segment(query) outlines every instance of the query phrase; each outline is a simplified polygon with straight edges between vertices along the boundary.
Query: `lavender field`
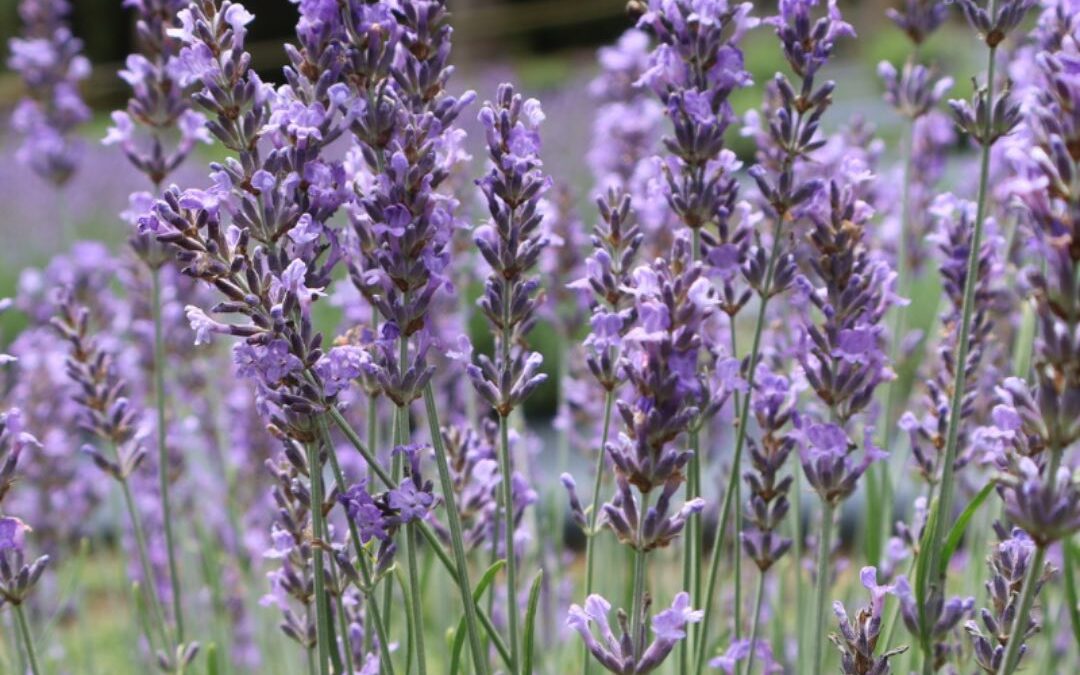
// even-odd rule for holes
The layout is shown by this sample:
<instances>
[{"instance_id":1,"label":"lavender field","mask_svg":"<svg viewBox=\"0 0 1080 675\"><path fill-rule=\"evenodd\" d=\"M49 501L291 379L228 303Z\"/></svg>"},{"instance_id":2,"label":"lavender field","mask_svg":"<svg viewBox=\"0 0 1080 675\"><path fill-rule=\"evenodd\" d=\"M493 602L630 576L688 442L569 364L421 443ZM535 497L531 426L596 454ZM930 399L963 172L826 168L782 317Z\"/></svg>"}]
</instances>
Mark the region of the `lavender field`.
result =
<instances>
[{"instance_id":1,"label":"lavender field","mask_svg":"<svg viewBox=\"0 0 1080 675\"><path fill-rule=\"evenodd\" d=\"M285 68L263 68L265 5L254 0L125 0L136 50L115 67L92 63L69 0L20 0L5 63L15 92L0 142L0 674L22 674L695 674L1080 673L1080 5L1074 0L890 0L892 7L832 0L630 0L613 43L556 57L469 59L471 27L455 32L457 4L441 0L291 0L290 38L271 42ZM93 96L104 67L128 98L109 111Z\"/></svg>"}]
</instances>

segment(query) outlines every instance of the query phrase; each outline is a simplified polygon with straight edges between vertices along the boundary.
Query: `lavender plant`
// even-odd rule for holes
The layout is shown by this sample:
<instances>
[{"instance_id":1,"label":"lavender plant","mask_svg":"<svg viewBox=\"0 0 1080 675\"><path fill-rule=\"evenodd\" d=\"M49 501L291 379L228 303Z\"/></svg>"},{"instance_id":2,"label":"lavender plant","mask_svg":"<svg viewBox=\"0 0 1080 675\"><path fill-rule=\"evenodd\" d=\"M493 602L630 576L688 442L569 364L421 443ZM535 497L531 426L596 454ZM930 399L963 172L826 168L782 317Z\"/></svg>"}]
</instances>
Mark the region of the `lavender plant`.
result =
<instances>
[{"instance_id":1,"label":"lavender plant","mask_svg":"<svg viewBox=\"0 0 1080 675\"><path fill-rule=\"evenodd\" d=\"M127 220L137 228L123 254L87 241L20 277L13 336L0 367L0 606L12 607L3 668L40 673L78 671L98 655L84 570L107 567L114 536L133 584L131 624L145 628L123 666L172 672L428 673L659 672L1011 672L1068 668L1076 661L1080 495L1075 469L1075 217L1079 16L1069 2L1048 2L1027 35L1028 1L959 5L989 51L987 79L970 103L952 102L954 126L937 109L952 79L925 63L936 35L950 31L945 3L913 0L887 13L909 39L906 65L879 66L889 104L902 120L897 152L889 151L890 113L838 119L848 87L823 80L853 29L834 3L786 0L759 22L751 5L708 0L659 0L629 6L637 26L599 53L601 74L562 91L577 106L592 96L592 144L578 159L593 181L558 175L571 121L556 95L539 102L506 83L472 116L473 92L454 93L452 17L444 0L300 0L280 77L261 75L246 39L259 20L235 0L131 0L137 49L119 74L133 92L106 135L135 169ZM40 71L26 68L36 51L18 42L37 110L58 90L75 91L78 40L63 28L48 33L39 54L59 55ZM66 3L25 3L23 14L58 26ZM22 149L61 185L66 164L25 142ZM201 165L198 143L216 145L203 182L190 181L179 167ZM751 74L765 72L770 47L783 69L754 92ZM557 473L569 505L561 537L553 479ZM575 201L587 194L598 208L589 233ZM557 389L551 425L543 416L545 382ZM588 466L590 491L579 495L575 474ZM113 495L127 516L114 524ZM925 383L910 402L909 381Z\"/></svg>"},{"instance_id":2,"label":"lavender plant","mask_svg":"<svg viewBox=\"0 0 1080 675\"><path fill-rule=\"evenodd\" d=\"M81 142L72 135L76 128L90 119L91 112L82 99L79 90L79 83L90 75L90 63L82 54L83 42L73 35L67 23L71 8L67 0L22 0L17 9L24 25L23 37L11 39L8 66L19 73L28 90L28 96L21 100L11 119L12 128L24 138L15 158L60 188L69 180L77 168L81 151Z\"/></svg>"}]
</instances>

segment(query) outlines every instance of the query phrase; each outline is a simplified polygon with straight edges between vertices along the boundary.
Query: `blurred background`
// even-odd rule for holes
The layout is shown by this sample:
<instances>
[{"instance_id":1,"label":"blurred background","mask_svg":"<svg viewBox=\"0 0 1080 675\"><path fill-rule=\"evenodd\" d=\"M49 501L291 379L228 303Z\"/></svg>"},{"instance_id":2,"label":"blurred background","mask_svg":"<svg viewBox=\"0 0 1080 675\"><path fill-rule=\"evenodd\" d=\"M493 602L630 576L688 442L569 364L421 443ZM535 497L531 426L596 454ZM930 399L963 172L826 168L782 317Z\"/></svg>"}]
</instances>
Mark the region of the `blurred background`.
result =
<instances>
[{"instance_id":1,"label":"blurred background","mask_svg":"<svg viewBox=\"0 0 1080 675\"><path fill-rule=\"evenodd\" d=\"M129 192L142 180L116 147L101 146L112 110L124 107L129 91L117 74L133 45L133 20L120 0L74 0L72 22L74 33L85 42L85 52L93 64L93 74L85 83L84 97L95 110L95 120L84 127L85 155L78 171L59 197L45 182L13 160L16 143L6 118L22 93L22 82L6 68L8 39L18 33L17 0L0 1L0 142L0 298L13 295L20 283L29 283L25 268L41 265L76 239L95 238L119 247L129 233L117 215L126 208ZM596 73L596 49L612 42L633 23L624 0L450 0L455 28L454 61L458 69L450 85L456 92L474 88L481 100L492 96L499 82L512 80L528 95L541 99L547 118L544 129L544 156L548 171L576 203L584 224L592 224L591 177L585 158L590 142L595 105L587 86ZM887 153L894 152L899 120L883 101L875 67L882 59L900 63L907 57L909 42L884 14L891 0L841 0L844 18L855 26L860 39L843 41L825 76L840 82L826 127L835 128L862 117L886 143ZM248 0L245 4L257 15L248 35L248 47L265 82L278 82L286 58L281 44L293 34L298 12L292 0ZM958 11L923 49L921 56L958 80L952 96L968 96L970 76L982 67L971 59L977 44ZM732 100L737 115L761 105L761 84L785 66L771 30L761 26L743 41L747 68L759 85L734 92ZM207 147L174 175L174 182L188 186L206 185L207 165L216 151ZM728 145L746 162L752 162L753 146L735 123L728 131ZM462 116L478 163L485 158L474 123L475 110ZM0 347L18 331L20 317L11 312L0 319ZM554 404L554 377L546 393L536 398L533 412L548 413ZM754 15L767 16L776 12L775 2L758 3ZM536 341L545 343L542 326Z\"/></svg>"}]
</instances>

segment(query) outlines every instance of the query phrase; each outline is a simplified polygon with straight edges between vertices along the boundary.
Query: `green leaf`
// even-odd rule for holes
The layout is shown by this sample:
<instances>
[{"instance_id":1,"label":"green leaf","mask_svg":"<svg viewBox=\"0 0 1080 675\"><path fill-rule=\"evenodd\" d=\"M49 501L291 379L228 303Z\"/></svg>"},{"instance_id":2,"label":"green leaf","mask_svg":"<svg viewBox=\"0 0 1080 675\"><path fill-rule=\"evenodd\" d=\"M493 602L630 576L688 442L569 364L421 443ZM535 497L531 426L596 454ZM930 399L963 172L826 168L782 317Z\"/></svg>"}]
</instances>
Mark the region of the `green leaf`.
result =
<instances>
[{"instance_id":1,"label":"green leaf","mask_svg":"<svg viewBox=\"0 0 1080 675\"><path fill-rule=\"evenodd\" d=\"M220 675L220 670L218 662L218 652L216 644L211 643L207 649L207 675Z\"/></svg>"},{"instance_id":2,"label":"green leaf","mask_svg":"<svg viewBox=\"0 0 1080 675\"><path fill-rule=\"evenodd\" d=\"M1080 549L1074 540L1064 540L1063 545L1064 560L1063 565L1065 590L1071 625L1076 643L1080 645L1080 598L1078 592L1075 571L1080 564Z\"/></svg>"},{"instance_id":3,"label":"green leaf","mask_svg":"<svg viewBox=\"0 0 1080 675\"><path fill-rule=\"evenodd\" d=\"M939 503L935 497L930 506L927 519L920 542L916 566L915 590L920 631L920 638L924 651L928 650L928 629L925 612L927 593L927 587L931 557L930 552L931 541L937 524Z\"/></svg>"},{"instance_id":4,"label":"green leaf","mask_svg":"<svg viewBox=\"0 0 1080 675\"><path fill-rule=\"evenodd\" d=\"M533 673L532 667L534 648L535 622L543 576L542 569L537 574L531 586L524 626L524 649L523 656L524 666L523 673Z\"/></svg>"},{"instance_id":5,"label":"green leaf","mask_svg":"<svg viewBox=\"0 0 1080 675\"><path fill-rule=\"evenodd\" d=\"M990 482L974 497L958 518L947 535L938 562L938 578L944 576L952 556L955 552L965 531L973 516L993 491L996 483Z\"/></svg>"},{"instance_id":6,"label":"green leaf","mask_svg":"<svg viewBox=\"0 0 1080 675\"><path fill-rule=\"evenodd\" d=\"M463 614L458 623L454 636L451 661L451 675L455 675L459 672L461 655L463 650L466 636L465 619ZM474 602L478 602L483 596L488 587L493 583L497 574L505 566L506 561L501 559L492 564L481 578L472 593Z\"/></svg>"}]
</instances>

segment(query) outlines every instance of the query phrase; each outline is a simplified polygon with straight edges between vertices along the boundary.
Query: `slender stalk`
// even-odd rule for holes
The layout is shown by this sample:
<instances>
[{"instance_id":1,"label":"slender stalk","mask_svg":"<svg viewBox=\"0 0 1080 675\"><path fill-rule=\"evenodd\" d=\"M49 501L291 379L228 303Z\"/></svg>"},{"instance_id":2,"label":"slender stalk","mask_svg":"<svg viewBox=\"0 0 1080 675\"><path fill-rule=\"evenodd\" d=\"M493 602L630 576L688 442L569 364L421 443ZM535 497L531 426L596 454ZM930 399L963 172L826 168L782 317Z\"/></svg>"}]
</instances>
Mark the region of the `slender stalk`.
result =
<instances>
[{"instance_id":1,"label":"slender stalk","mask_svg":"<svg viewBox=\"0 0 1080 675\"><path fill-rule=\"evenodd\" d=\"M747 661L746 674L752 675L754 660L756 652L755 645L757 638L759 626L760 613L765 587L766 576L764 572L760 572L755 597L751 627L749 638L750 650Z\"/></svg>"},{"instance_id":2,"label":"slender stalk","mask_svg":"<svg viewBox=\"0 0 1080 675\"><path fill-rule=\"evenodd\" d=\"M594 542L600 509L599 504L607 442L609 437L614 400L614 392L610 391L605 393L602 436L596 464L594 482L591 501L592 507L589 520L589 530L586 551L586 569L585 590L586 596L592 593L593 587L594 552Z\"/></svg>"},{"instance_id":3,"label":"slender stalk","mask_svg":"<svg viewBox=\"0 0 1080 675\"><path fill-rule=\"evenodd\" d=\"M316 663L316 648L313 646L306 649L308 670L309 675L318 675L318 669Z\"/></svg>"},{"instance_id":4,"label":"slender stalk","mask_svg":"<svg viewBox=\"0 0 1080 675\"><path fill-rule=\"evenodd\" d=\"M1020 600L1009 637L1005 653L998 671L998 675L1011 675L1015 670L1018 664L1020 647L1023 642L1028 623L1028 619L1034 602L1035 591L1045 562L1046 546L1038 544L1022 588Z\"/></svg>"},{"instance_id":5,"label":"slender stalk","mask_svg":"<svg viewBox=\"0 0 1080 675\"><path fill-rule=\"evenodd\" d=\"M344 590L341 584L338 572L332 563L330 567L331 577L335 587L338 591L337 599L337 614L344 655L344 660L345 672L351 675L355 672L352 655L352 650L349 643L349 628L348 619L345 612L345 606L343 594ZM366 634L371 631L365 631Z\"/></svg>"},{"instance_id":6,"label":"slender stalk","mask_svg":"<svg viewBox=\"0 0 1080 675\"><path fill-rule=\"evenodd\" d=\"M644 604L647 551L641 548L645 520L649 505L650 493L642 493L640 508L638 514L638 534L637 538L638 546L634 560L633 591L632 598L631 637L634 647L634 661L640 658L644 647L641 640L642 616Z\"/></svg>"},{"instance_id":7,"label":"slender stalk","mask_svg":"<svg viewBox=\"0 0 1080 675\"><path fill-rule=\"evenodd\" d=\"M798 468L791 473L793 477L792 490L792 517L794 522L792 555L793 569L795 580L796 641L797 653L801 654L805 636L804 625L804 581L802 565L803 557L802 517L801 492L802 472Z\"/></svg>"},{"instance_id":8,"label":"slender stalk","mask_svg":"<svg viewBox=\"0 0 1080 675\"><path fill-rule=\"evenodd\" d=\"M814 670L815 674L823 672L825 626L827 615L826 610L828 592L830 584L829 564L833 523L834 506L823 500L821 534L819 544L817 568L817 584L815 598L814 633L814 642L812 647Z\"/></svg>"},{"instance_id":9,"label":"slender stalk","mask_svg":"<svg viewBox=\"0 0 1080 675\"><path fill-rule=\"evenodd\" d=\"M739 473L739 466L748 428L751 395L754 385L764 327L774 273L782 248L783 233L781 229L783 221L783 216L778 221L778 228L772 244L763 286L761 301L756 320L750 355L749 368L747 375L748 391L740 411L731 471L725 492L711 555L703 609L704 613L702 621L694 672L702 672L709 635L709 628L713 605L711 601L715 593L720 559Z\"/></svg>"},{"instance_id":10,"label":"slender stalk","mask_svg":"<svg viewBox=\"0 0 1080 675\"><path fill-rule=\"evenodd\" d=\"M511 655L511 671L516 673L519 661L518 648L518 615L517 582L514 542L513 492L509 440L509 418L502 414L499 421L500 433L499 460L502 467L502 486L504 542L506 561L507 599L507 614Z\"/></svg>"},{"instance_id":11,"label":"slender stalk","mask_svg":"<svg viewBox=\"0 0 1080 675\"><path fill-rule=\"evenodd\" d=\"M14 610L20 635L25 651L28 663L29 669L32 675L40 675L40 671L31 633L28 624L22 604L14 604Z\"/></svg>"},{"instance_id":12,"label":"slender stalk","mask_svg":"<svg viewBox=\"0 0 1080 675\"><path fill-rule=\"evenodd\" d=\"M407 562L408 597L406 599L406 612L412 632L409 649L415 654L419 675L426 675L426 657L424 647L421 591L420 586L420 576L417 558L417 542L415 536L416 522L411 522L406 526L404 534L404 551ZM397 419L396 424L395 445L401 446L407 443L410 436L407 407L401 405L396 412ZM400 362L404 364L407 344L403 338L401 349L402 357Z\"/></svg>"},{"instance_id":13,"label":"slender stalk","mask_svg":"<svg viewBox=\"0 0 1080 675\"><path fill-rule=\"evenodd\" d=\"M153 570L149 560L148 548L144 531L127 478L123 477L119 479L124 500L128 513L136 543L137 551L144 580L144 586L148 602L153 608L154 619L158 626L163 648L167 648L170 641L164 610L154 587L154 579Z\"/></svg>"},{"instance_id":14,"label":"slender stalk","mask_svg":"<svg viewBox=\"0 0 1080 675\"><path fill-rule=\"evenodd\" d=\"M983 133L983 142L976 213L967 263L959 333L956 348L956 376L950 404L947 439L944 452L937 515L933 520L930 542L930 570L939 570L938 558L945 533L951 525L947 520L951 513L954 484L954 471L965 392L966 366L969 350L971 323L974 309L979 257L987 208L991 148L990 135L993 124L995 64L996 48L992 46L989 51L987 74L987 113ZM990 15L994 13L994 0L989 5Z\"/></svg>"},{"instance_id":15,"label":"slender stalk","mask_svg":"<svg viewBox=\"0 0 1080 675\"><path fill-rule=\"evenodd\" d=\"M512 469L509 442L509 424L508 413L500 412L499 426L500 430L499 461L501 468L503 512L504 542L506 559L507 617L511 656L511 673L518 673L519 655L517 581L516 558L514 550L514 511ZM513 334L511 323L511 307L513 284L505 283L503 290L501 324L502 328L500 345L502 366L505 373L509 370L512 352L511 345Z\"/></svg>"},{"instance_id":16,"label":"slender stalk","mask_svg":"<svg viewBox=\"0 0 1080 675\"><path fill-rule=\"evenodd\" d=\"M424 399L429 427L449 526L451 544L457 576L456 580L464 610L466 628L475 671L480 675L487 675L488 665L477 626L476 605L472 598L472 590L468 575L468 563L463 543L462 527L458 510L456 506L454 492L441 431L441 426L430 381L424 391Z\"/></svg>"},{"instance_id":17,"label":"slender stalk","mask_svg":"<svg viewBox=\"0 0 1080 675\"><path fill-rule=\"evenodd\" d=\"M422 606L421 590L419 580L420 575L417 562L417 553L418 543L415 524L411 523L407 526L405 534L406 554L408 565L409 592L412 618L411 622L414 628L412 641L417 661L417 670L420 675L427 675L426 654L424 646Z\"/></svg>"},{"instance_id":18,"label":"slender stalk","mask_svg":"<svg viewBox=\"0 0 1080 675\"><path fill-rule=\"evenodd\" d=\"M176 556L170 505L169 489L166 413L166 398L164 376L166 358L163 331L160 268L151 268L152 290L151 307L154 335L153 364L154 378L154 392L157 420L158 470L160 498L162 503L163 529L166 546L172 595L176 640L178 644L184 643L184 627L180 579Z\"/></svg>"},{"instance_id":19,"label":"slender stalk","mask_svg":"<svg viewBox=\"0 0 1080 675\"><path fill-rule=\"evenodd\" d=\"M353 519L347 517L350 534L357 556L362 581L365 586L361 589L367 602L365 609L375 629L375 633L378 637L381 660L389 675L393 675L393 668L389 646L389 638L382 620L382 615L376 601L372 574L356 523ZM320 434L327 449L328 458L338 491L343 495L347 490L348 486L333 447L329 427L325 415L319 415ZM365 652L370 649L369 635L371 631L365 630Z\"/></svg>"},{"instance_id":20,"label":"slender stalk","mask_svg":"<svg viewBox=\"0 0 1080 675\"><path fill-rule=\"evenodd\" d=\"M599 504L606 453L606 445L609 437L614 399L614 391L605 391L602 435L595 468L595 473L589 520L589 529L586 541L586 563L585 594L587 598L593 591L593 574L595 557L594 552L596 533L596 528L600 509ZM584 646L583 674L588 675L591 664L588 647Z\"/></svg>"},{"instance_id":21,"label":"slender stalk","mask_svg":"<svg viewBox=\"0 0 1080 675\"><path fill-rule=\"evenodd\" d=\"M695 603L700 600L700 591L695 593L695 578L698 573L700 542L702 532L700 518L692 518L686 523L683 551L684 560L683 577L683 587L690 592ZM701 452L701 442L699 430L695 428L690 431L688 440L691 453L687 476L686 495L688 501L701 496L701 473L702 469ZM692 262L696 263L701 257L701 233L699 227L691 228L692 236Z\"/></svg>"},{"instance_id":22,"label":"slender stalk","mask_svg":"<svg viewBox=\"0 0 1080 675\"><path fill-rule=\"evenodd\" d=\"M388 472L377 463L376 459L341 413L335 408L331 407L328 411L335 424L366 461L381 483L387 486L394 485ZM419 531L450 575L455 583L458 583L458 574L454 562L444 549L437 535L427 523L420 522L418 526ZM511 660L510 651L490 618L481 608L476 606L477 616L487 635L505 663L509 667Z\"/></svg>"},{"instance_id":23,"label":"slender stalk","mask_svg":"<svg viewBox=\"0 0 1080 675\"><path fill-rule=\"evenodd\" d=\"M903 170L901 197L900 231L897 240L896 263L896 291L901 294L907 293L908 275L907 234L910 218L910 204L909 185L913 164L914 120L908 119L901 147ZM900 347L906 327L906 305L898 305L893 308L893 326L889 352L889 361L897 372L897 376L885 383L886 392L884 412L886 421L881 430L881 447L891 451L895 426L896 410L902 402L898 399L902 393L899 384ZM875 549L868 552L871 563L876 564L880 555L880 540L888 535L888 529L892 520L892 507L893 485L890 473L885 465L871 469L881 472L880 482L881 486L882 509L885 516L882 523L873 524L882 531L874 537ZM892 459L889 464L903 466L903 460Z\"/></svg>"},{"instance_id":24,"label":"slender stalk","mask_svg":"<svg viewBox=\"0 0 1080 675\"><path fill-rule=\"evenodd\" d=\"M316 624L316 636L318 651L318 667L321 675L329 675L329 652L330 648L326 590L322 543L325 537L325 526L323 510L323 501L322 479L316 444L310 443L306 445L310 481L312 525L316 541L312 547Z\"/></svg>"}]
</instances>

